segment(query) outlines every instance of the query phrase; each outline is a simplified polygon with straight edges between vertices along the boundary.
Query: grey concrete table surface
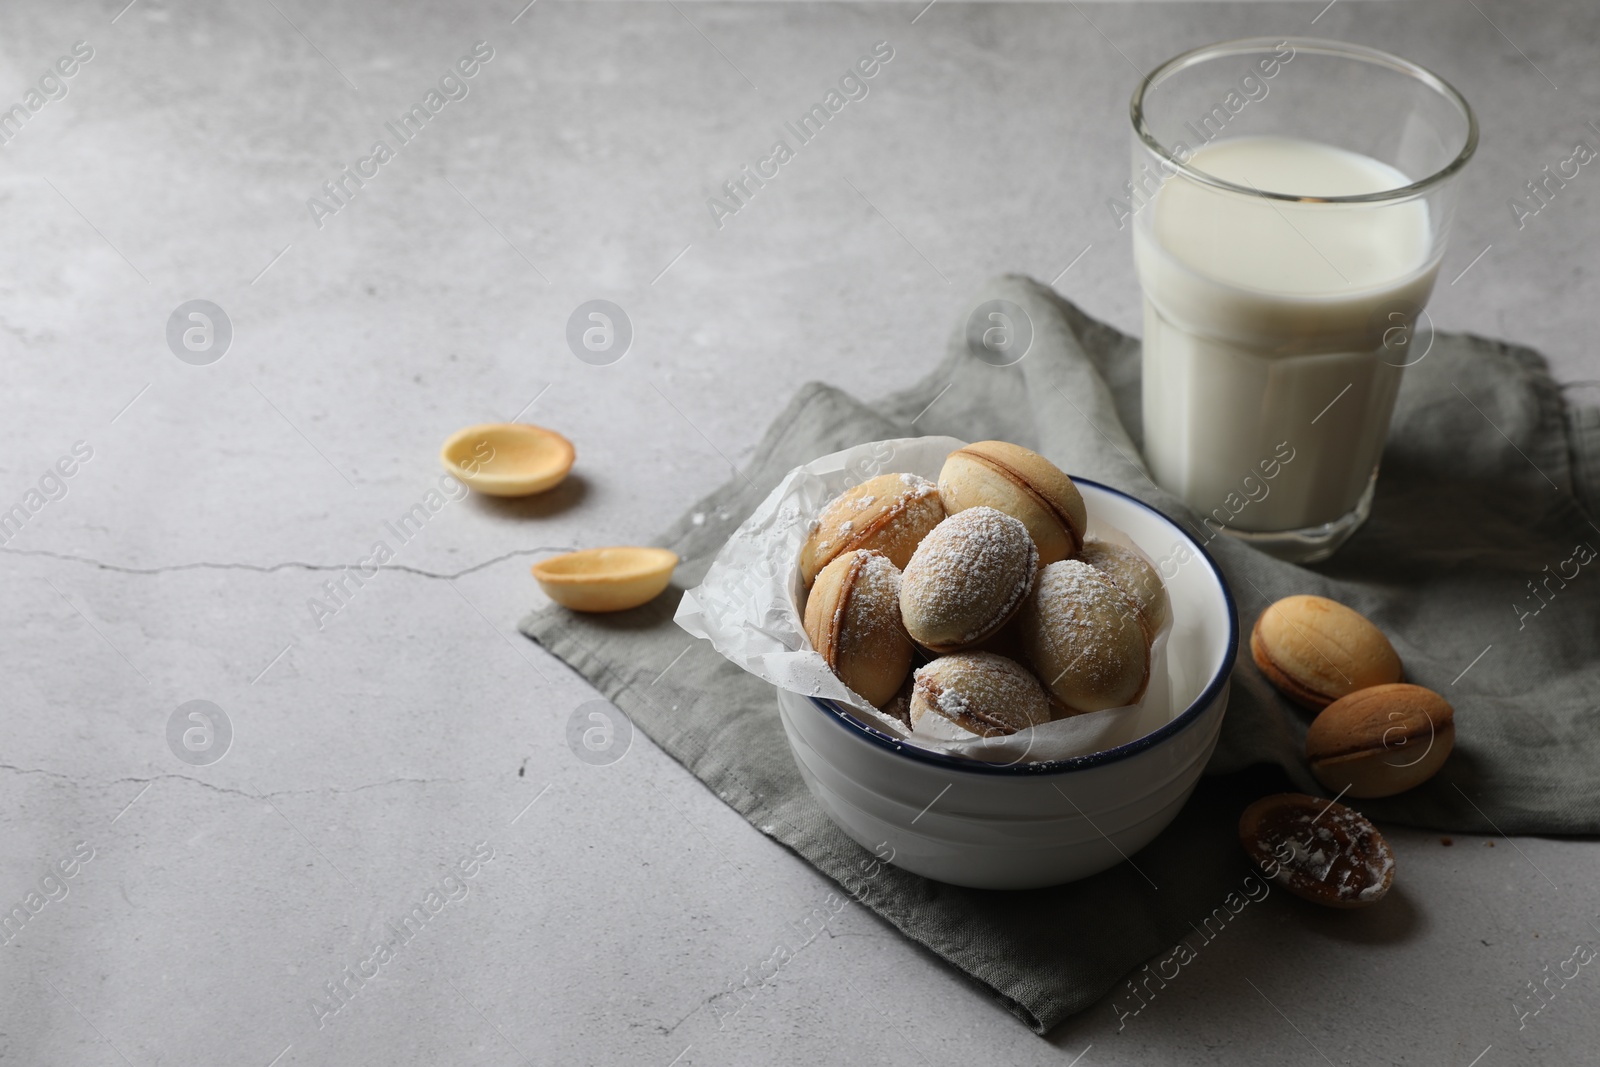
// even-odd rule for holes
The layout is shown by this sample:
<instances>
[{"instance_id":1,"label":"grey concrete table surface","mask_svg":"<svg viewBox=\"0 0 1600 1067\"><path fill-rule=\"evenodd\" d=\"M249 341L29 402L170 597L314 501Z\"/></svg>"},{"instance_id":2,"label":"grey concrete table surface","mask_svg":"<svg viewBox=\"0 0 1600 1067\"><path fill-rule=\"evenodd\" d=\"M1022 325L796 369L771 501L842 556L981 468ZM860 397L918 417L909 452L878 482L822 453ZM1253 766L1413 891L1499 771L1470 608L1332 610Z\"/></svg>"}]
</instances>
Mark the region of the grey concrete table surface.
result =
<instances>
[{"instance_id":1,"label":"grey concrete table surface","mask_svg":"<svg viewBox=\"0 0 1600 1067\"><path fill-rule=\"evenodd\" d=\"M593 691L513 629L540 598L526 565L561 547L645 541L738 465L796 388L820 377L870 397L911 382L932 363L964 294L998 271L1030 271L1125 330L1139 329L1130 251L1106 204L1126 179L1125 104L1138 72L1185 47L1234 35L1320 33L1389 47L1442 71L1477 105L1485 132L1433 309L1437 323L1537 345L1565 380L1600 378L1592 341L1597 217L1592 165L1520 225L1507 201L1598 133L1600 11L1585 3L1042 5L563 4L555 0L323 5L302 0L8 4L0 23L0 154L6 240L0 243L0 511L21 502L28 518L5 537L0 907L24 910L0 946L0 1061L25 1065L643 1063L1476 1064L1592 1062L1600 1034L1593 974L1533 988L1594 939L1596 844L1397 833L1404 906L1329 916L1276 896L1247 913L1134 1017L1102 1003L1041 1040L958 975L852 904L774 976L761 966L778 943L793 945L832 884L760 835L642 736L611 766L586 765L566 744L567 718ZM441 497L403 540L389 526L438 488L438 443L459 425L515 417L555 426L577 442L579 474L551 497L509 503ZM880 40L894 56L824 132L731 215L707 203ZM634 327L630 351L608 366L579 361L564 340L569 315L592 298L617 302ZM232 336L194 334L186 363L168 347L168 317L191 299L221 307ZM198 734L170 746L175 711L195 699L224 710L232 736ZM336 600L323 589L382 540L394 560ZM421 133L390 132L432 89L440 95ZM371 950L418 903L425 914L381 960Z\"/></svg>"}]
</instances>

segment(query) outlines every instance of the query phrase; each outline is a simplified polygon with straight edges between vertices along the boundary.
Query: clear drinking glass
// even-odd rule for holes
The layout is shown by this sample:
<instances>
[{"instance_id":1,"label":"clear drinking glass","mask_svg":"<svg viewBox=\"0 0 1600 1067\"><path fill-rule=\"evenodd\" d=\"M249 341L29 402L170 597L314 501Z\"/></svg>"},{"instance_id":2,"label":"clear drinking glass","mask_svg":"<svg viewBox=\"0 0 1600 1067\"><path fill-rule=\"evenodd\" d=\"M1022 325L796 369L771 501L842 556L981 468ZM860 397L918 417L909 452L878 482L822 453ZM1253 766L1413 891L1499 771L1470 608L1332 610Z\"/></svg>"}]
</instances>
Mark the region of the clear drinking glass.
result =
<instances>
[{"instance_id":1,"label":"clear drinking glass","mask_svg":"<svg viewBox=\"0 0 1600 1067\"><path fill-rule=\"evenodd\" d=\"M1156 481L1203 515L1207 538L1226 531L1285 559L1311 561L1331 555L1368 516L1380 458L1403 369L1424 356L1432 333L1417 326L1436 277L1453 217L1455 178L1476 149L1477 121L1460 93L1427 69L1381 51L1342 42L1304 38L1256 38L1216 44L1178 56L1149 73L1132 96L1133 178L1116 210L1123 226L1131 225L1144 302L1143 416L1146 457Z\"/></svg>"}]
</instances>

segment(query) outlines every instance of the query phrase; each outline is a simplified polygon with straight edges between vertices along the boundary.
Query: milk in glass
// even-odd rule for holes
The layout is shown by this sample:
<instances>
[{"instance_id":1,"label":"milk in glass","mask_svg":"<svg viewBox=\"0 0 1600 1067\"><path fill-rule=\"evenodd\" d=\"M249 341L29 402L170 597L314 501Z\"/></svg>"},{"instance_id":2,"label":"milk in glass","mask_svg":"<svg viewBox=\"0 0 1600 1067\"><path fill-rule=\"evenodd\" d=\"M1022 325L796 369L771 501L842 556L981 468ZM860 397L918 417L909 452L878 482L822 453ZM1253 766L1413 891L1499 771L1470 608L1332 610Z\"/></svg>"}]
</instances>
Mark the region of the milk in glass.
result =
<instances>
[{"instance_id":1,"label":"milk in glass","mask_svg":"<svg viewBox=\"0 0 1600 1067\"><path fill-rule=\"evenodd\" d=\"M1374 476L1409 348L1392 343L1426 301L1439 268L1427 206L1421 199L1345 205L1308 202L1304 198L1371 194L1406 186L1410 180L1398 170L1369 156L1311 141L1277 137L1242 137L1212 141L1186 161L1195 170L1248 189L1292 193L1302 200L1279 200L1222 190L1179 174L1164 183L1135 224L1135 255L1145 297L1143 412L1146 454L1156 481L1220 525L1247 532L1288 531L1329 524L1355 509Z\"/></svg>"}]
</instances>

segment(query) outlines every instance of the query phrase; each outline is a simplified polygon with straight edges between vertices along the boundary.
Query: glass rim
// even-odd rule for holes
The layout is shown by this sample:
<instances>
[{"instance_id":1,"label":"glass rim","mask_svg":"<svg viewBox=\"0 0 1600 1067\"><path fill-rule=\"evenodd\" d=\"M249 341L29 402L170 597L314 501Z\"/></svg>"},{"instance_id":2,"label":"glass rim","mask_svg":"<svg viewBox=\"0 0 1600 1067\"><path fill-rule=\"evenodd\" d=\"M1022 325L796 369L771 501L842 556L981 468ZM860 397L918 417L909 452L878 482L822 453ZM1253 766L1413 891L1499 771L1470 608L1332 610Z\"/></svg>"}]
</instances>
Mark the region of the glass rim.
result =
<instances>
[{"instance_id":1,"label":"glass rim","mask_svg":"<svg viewBox=\"0 0 1600 1067\"><path fill-rule=\"evenodd\" d=\"M1177 172L1202 184L1246 196L1298 203L1356 204L1389 202L1412 198L1435 187L1459 171L1474 154L1480 137L1476 115L1458 89L1426 67L1381 50L1348 42L1312 37L1279 36L1243 38L1210 44L1176 55L1144 75L1130 100L1130 116L1134 131L1143 144ZM1411 76L1455 105L1467 124L1465 141L1453 159L1438 171L1408 184L1372 193L1334 196L1313 196L1264 190L1227 181L1180 161L1152 132L1145 120L1144 100L1147 92L1171 75L1209 60L1274 48L1286 42L1299 52L1350 59L1380 66Z\"/></svg>"}]
</instances>

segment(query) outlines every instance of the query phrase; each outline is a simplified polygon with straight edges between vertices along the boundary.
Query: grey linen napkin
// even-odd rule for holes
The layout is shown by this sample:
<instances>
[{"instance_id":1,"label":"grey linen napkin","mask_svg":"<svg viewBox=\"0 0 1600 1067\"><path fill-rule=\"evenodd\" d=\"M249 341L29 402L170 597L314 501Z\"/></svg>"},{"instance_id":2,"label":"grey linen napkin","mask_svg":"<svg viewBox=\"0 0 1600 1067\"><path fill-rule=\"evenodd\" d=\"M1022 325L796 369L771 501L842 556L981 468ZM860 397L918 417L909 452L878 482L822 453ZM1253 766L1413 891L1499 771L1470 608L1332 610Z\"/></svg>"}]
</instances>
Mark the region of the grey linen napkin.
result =
<instances>
[{"instance_id":1,"label":"grey linen napkin","mask_svg":"<svg viewBox=\"0 0 1600 1067\"><path fill-rule=\"evenodd\" d=\"M1457 748L1437 778L1405 796L1358 804L1373 819L1452 832L1600 833L1600 730L1593 719L1600 691L1600 563L1577 564L1600 548L1600 531L1589 518L1600 496L1600 410L1567 405L1540 355L1476 336L1439 335L1425 357L1406 371L1370 520L1332 560L1308 568L1280 562L1223 535L1206 543L1234 591L1244 635L1270 601L1298 592L1328 595L1368 615L1390 636L1412 681L1444 693L1457 710ZM1126 864L1076 884L1012 894L961 889L886 867L873 880L863 902L900 930L986 986L1038 1033L1096 1002L1130 971L1190 933L1249 872L1233 837L1237 815L1250 798L1284 786L1323 794L1300 757L1310 716L1282 700L1259 675L1242 640L1229 707L1209 776L1274 764L1281 772L1207 779L1170 829ZM682 556L677 583L696 585L726 538L791 468L853 444L920 433L1008 440L1037 449L1070 473L1120 487L1203 533L1197 516L1152 484L1140 460L1139 345L1029 278L1005 275L988 283L965 308L938 369L910 389L869 405L825 384L807 384L768 430L747 470L692 507L657 542ZM520 629L584 675L663 748L752 823L840 882L855 889L871 856L834 827L811 800L788 751L770 688L672 624L679 588L643 608L613 616L579 616L554 607L529 614ZM1023 307L1035 330L1032 348L1014 367L995 367L973 356L964 336L967 311L996 297Z\"/></svg>"}]
</instances>

